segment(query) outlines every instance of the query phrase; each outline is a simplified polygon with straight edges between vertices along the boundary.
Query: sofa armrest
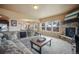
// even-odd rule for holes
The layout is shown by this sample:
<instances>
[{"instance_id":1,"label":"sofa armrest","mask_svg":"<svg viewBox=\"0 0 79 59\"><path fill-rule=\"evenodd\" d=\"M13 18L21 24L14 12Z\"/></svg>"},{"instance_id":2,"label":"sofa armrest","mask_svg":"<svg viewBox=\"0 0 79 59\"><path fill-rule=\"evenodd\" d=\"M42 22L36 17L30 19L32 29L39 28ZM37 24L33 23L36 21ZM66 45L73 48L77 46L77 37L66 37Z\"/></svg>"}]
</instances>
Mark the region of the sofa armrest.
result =
<instances>
[{"instance_id":1,"label":"sofa armrest","mask_svg":"<svg viewBox=\"0 0 79 59\"><path fill-rule=\"evenodd\" d=\"M32 54L32 52L21 42L17 39L13 40L15 44L16 44L19 49L19 50L23 51L24 54Z\"/></svg>"}]
</instances>

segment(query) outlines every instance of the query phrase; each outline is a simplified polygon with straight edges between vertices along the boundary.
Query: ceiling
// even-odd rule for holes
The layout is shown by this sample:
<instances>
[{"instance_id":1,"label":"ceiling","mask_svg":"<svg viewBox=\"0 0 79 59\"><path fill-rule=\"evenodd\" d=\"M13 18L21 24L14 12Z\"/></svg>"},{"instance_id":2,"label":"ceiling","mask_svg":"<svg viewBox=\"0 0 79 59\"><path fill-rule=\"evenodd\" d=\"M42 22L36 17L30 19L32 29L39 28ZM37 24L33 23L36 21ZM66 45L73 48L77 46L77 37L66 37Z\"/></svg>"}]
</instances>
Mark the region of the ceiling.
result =
<instances>
[{"instance_id":1,"label":"ceiling","mask_svg":"<svg viewBox=\"0 0 79 59\"><path fill-rule=\"evenodd\" d=\"M62 13L67 12L73 9L78 8L79 5L75 4L41 4L37 5L39 6L39 9L38 10L34 10L33 8L33 4L2 4L4 5L0 5L1 8L3 8L16 12L21 13L25 15L26 15L27 19L37 19L46 17L59 14Z\"/></svg>"}]
</instances>

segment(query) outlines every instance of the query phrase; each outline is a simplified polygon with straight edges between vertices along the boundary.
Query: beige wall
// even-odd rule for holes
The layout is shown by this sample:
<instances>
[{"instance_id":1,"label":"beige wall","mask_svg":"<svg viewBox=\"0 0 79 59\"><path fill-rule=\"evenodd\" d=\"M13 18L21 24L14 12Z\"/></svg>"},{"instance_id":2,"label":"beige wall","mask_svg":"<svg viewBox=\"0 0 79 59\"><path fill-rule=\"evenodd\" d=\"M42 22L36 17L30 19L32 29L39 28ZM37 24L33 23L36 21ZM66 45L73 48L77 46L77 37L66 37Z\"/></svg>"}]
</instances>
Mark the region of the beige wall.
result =
<instances>
[{"instance_id":1,"label":"beige wall","mask_svg":"<svg viewBox=\"0 0 79 59\"><path fill-rule=\"evenodd\" d=\"M8 10L1 8L0 9L0 14L1 14L5 15L11 19L27 19L25 15L15 12Z\"/></svg>"},{"instance_id":2,"label":"beige wall","mask_svg":"<svg viewBox=\"0 0 79 59\"><path fill-rule=\"evenodd\" d=\"M7 16L9 19L8 18L9 22L9 31L16 31L25 30L26 25L28 25L27 20L31 20L29 19L27 19L25 15L18 13L8 10L1 8L0 9L0 14ZM17 20L17 26L11 26L11 20Z\"/></svg>"},{"instance_id":3,"label":"beige wall","mask_svg":"<svg viewBox=\"0 0 79 59\"><path fill-rule=\"evenodd\" d=\"M59 32L55 32L51 31L41 30L41 27L39 31L39 32L45 35L55 37L59 37L59 35L63 34L64 36L65 32L65 28L68 27L75 27L77 30L78 23L77 22L69 23L70 24L66 23L68 24L63 24L63 22L66 14L67 13L63 14L52 16L41 19L40 18L40 23L43 23L49 21L60 20L61 24L60 29L59 27Z\"/></svg>"},{"instance_id":4,"label":"beige wall","mask_svg":"<svg viewBox=\"0 0 79 59\"><path fill-rule=\"evenodd\" d=\"M58 35L63 34L64 34L64 30L67 25L64 25L59 28L59 32L45 31L41 30L40 26L40 22L41 23L49 21L60 20L61 22L61 24L64 20L64 18L66 14L61 14L57 15L44 18L40 19L36 21L31 21L33 20L29 21L28 22L29 18L28 20L25 15L18 13L8 10L0 8L0 14L4 15L8 17L9 17L9 29L10 31L14 31L25 30L26 28L25 29L26 25L31 25L37 23L39 26L37 30L34 31L37 31L45 35L49 36L53 36L58 37ZM11 26L11 20L17 20L17 26L15 27ZM73 24L75 27L76 22L75 24Z\"/></svg>"},{"instance_id":5,"label":"beige wall","mask_svg":"<svg viewBox=\"0 0 79 59\"><path fill-rule=\"evenodd\" d=\"M46 18L40 19L40 23L43 23L48 21L52 21L59 20L61 23L61 25L64 20L64 18L66 14L58 14L60 15L51 16ZM62 26L60 26L59 31L60 32L55 32L51 31L41 30L41 28L38 29L40 29L39 32L47 36L58 37L59 37L59 35L64 33L64 30Z\"/></svg>"}]
</instances>

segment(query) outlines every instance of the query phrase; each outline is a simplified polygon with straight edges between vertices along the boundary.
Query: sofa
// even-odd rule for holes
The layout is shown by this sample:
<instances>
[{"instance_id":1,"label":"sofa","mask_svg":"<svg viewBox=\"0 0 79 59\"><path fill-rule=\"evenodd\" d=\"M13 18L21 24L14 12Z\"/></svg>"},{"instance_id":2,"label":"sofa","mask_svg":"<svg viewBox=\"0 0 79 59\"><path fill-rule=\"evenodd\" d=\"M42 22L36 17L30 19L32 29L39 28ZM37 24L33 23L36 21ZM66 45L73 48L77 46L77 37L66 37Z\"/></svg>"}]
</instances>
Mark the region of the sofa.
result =
<instances>
[{"instance_id":1,"label":"sofa","mask_svg":"<svg viewBox=\"0 0 79 59\"><path fill-rule=\"evenodd\" d=\"M17 36L17 32L1 32L0 35L0 54L32 54L32 52L19 40Z\"/></svg>"}]
</instances>

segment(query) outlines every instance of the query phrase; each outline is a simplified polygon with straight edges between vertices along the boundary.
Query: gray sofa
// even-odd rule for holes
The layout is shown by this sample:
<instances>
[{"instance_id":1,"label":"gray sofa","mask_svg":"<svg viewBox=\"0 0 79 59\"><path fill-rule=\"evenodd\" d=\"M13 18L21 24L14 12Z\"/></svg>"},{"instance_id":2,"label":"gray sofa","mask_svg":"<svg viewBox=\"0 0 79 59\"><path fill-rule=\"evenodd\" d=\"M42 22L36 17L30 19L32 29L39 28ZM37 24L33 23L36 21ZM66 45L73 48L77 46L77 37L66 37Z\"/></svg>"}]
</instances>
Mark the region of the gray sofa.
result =
<instances>
[{"instance_id":1,"label":"gray sofa","mask_svg":"<svg viewBox=\"0 0 79 59\"><path fill-rule=\"evenodd\" d=\"M0 53L3 54L32 54L32 52L19 40L17 36L17 32L3 32L1 33L0 34Z\"/></svg>"}]
</instances>

